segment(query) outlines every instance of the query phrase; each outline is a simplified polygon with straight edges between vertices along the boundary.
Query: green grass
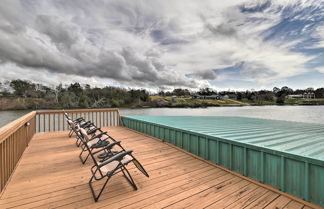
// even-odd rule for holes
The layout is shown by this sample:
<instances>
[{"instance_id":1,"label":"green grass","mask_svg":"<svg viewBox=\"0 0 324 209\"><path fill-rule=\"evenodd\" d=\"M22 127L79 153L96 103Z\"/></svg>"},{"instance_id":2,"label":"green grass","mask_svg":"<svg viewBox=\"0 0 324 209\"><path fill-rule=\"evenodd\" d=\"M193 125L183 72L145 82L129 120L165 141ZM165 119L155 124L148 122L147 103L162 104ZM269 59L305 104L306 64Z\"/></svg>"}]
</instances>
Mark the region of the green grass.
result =
<instances>
[{"instance_id":1,"label":"green grass","mask_svg":"<svg viewBox=\"0 0 324 209\"><path fill-rule=\"evenodd\" d=\"M296 104L313 104L311 103L323 105L324 103L324 98L312 99L307 99L299 98L297 99L285 99L285 104L295 105Z\"/></svg>"},{"instance_id":2,"label":"green grass","mask_svg":"<svg viewBox=\"0 0 324 209\"><path fill-rule=\"evenodd\" d=\"M197 99L185 98L179 97L173 98L170 96L150 96L150 98L153 103L157 103L161 101L168 104L168 106L177 107L196 107L217 106L229 106L250 105L277 105L276 101L252 101L245 98L239 101L231 99L217 100L205 100ZM285 99L284 105L324 105L324 98L319 98L321 99Z\"/></svg>"},{"instance_id":3,"label":"green grass","mask_svg":"<svg viewBox=\"0 0 324 209\"><path fill-rule=\"evenodd\" d=\"M188 98L184 98L180 97L174 98L167 96L166 97L160 96L151 96L150 98L152 102L166 101L170 103L173 106L193 106L191 107L198 106L230 106L247 105L246 103L237 101L235 100L228 99L220 100L205 100Z\"/></svg>"}]
</instances>

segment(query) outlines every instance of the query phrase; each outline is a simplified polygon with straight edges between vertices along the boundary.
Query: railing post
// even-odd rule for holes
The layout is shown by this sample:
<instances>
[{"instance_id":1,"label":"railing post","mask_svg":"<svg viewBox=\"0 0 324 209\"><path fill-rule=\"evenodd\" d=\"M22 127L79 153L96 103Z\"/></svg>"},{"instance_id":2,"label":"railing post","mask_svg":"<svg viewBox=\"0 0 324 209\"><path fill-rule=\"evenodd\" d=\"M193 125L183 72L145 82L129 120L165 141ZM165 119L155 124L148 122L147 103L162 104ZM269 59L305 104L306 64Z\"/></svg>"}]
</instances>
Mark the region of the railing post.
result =
<instances>
[{"instance_id":1,"label":"railing post","mask_svg":"<svg viewBox=\"0 0 324 209\"><path fill-rule=\"evenodd\" d=\"M119 123L118 122L117 126L120 126L121 123L121 126L124 126L120 113L118 108L117 110L118 116L119 121L118 119Z\"/></svg>"}]
</instances>

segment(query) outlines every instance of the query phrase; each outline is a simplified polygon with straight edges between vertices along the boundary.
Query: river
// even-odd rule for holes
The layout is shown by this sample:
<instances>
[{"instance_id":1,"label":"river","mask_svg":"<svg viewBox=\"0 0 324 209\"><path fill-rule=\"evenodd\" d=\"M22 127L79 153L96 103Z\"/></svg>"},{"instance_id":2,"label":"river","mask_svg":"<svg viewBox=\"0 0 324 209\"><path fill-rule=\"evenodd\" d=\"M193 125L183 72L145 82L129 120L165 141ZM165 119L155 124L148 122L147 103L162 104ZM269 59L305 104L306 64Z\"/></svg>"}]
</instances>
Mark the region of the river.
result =
<instances>
[{"instance_id":1,"label":"river","mask_svg":"<svg viewBox=\"0 0 324 209\"><path fill-rule=\"evenodd\" d=\"M320 123L324 124L324 106L244 106L242 107L219 107L197 108L147 108L135 109L121 108L120 111L122 115L154 115L177 116L182 116L180 115L189 116L237 116L270 119L283 120L304 122L315 123ZM30 111L0 111L0 127L12 121L29 112Z\"/></svg>"}]
</instances>

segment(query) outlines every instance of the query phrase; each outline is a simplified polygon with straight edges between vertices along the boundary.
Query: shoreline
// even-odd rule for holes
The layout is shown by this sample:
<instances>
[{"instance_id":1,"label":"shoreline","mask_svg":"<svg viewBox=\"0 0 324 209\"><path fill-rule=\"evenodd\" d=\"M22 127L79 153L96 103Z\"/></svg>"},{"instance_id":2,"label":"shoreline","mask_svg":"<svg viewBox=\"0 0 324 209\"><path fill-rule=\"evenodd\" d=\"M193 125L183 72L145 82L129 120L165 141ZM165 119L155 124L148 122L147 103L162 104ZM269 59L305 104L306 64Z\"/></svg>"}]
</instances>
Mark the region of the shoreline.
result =
<instances>
[{"instance_id":1,"label":"shoreline","mask_svg":"<svg viewBox=\"0 0 324 209\"><path fill-rule=\"evenodd\" d=\"M112 108L125 109L148 109L153 108L158 109L167 108L174 109L178 108L185 109L199 109L199 108L203 109L211 107L250 107L275 106L324 106L324 104L262 104L249 104L245 105L241 104L242 105L217 105L197 106L149 106L130 106L110 107L98 107L98 109ZM0 109L0 112L5 111L26 111L31 110L29 111L40 110L60 110L64 109L68 110L77 109L94 109L92 108L84 108L80 107L66 108L60 107L58 108L40 108L36 109L32 108L24 109Z\"/></svg>"},{"instance_id":2,"label":"shoreline","mask_svg":"<svg viewBox=\"0 0 324 209\"><path fill-rule=\"evenodd\" d=\"M185 98L177 97L179 98L163 97L152 97L148 102L139 101L128 104L121 104L119 105L109 104L87 107L82 106L77 103L73 106L63 106L55 102L40 98L0 98L0 111L7 111L30 110L47 110L54 109L52 110L69 109L80 109L103 108L129 108L133 109L138 108L195 108L220 107L234 107L257 106L319 106L324 105L324 99L286 99L283 104L279 104L274 101L257 101L228 99L218 100L213 100L195 99Z\"/></svg>"}]
</instances>

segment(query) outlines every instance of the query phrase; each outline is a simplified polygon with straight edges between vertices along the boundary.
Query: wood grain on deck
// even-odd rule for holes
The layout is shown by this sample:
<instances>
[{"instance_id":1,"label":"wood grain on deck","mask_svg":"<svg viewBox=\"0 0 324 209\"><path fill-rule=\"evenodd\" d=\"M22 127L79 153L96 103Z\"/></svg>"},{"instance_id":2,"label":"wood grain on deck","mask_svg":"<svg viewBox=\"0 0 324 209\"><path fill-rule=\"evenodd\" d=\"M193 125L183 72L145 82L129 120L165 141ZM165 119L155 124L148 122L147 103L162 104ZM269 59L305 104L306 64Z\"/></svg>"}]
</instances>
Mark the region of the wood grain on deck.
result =
<instances>
[{"instance_id":1,"label":"wood grain on deck","mask_svg":"<svg viewBox=\"0 0 324 209\"><path fill-rule=\"evenodd\" d=\"M246 180L191 156L175 148L150 137L132 131L122 127L105 128L115 138L122 141L123 146L129 150L134 150L134 155L143 165L151 177L146 179L133 165L129 165L130 171L138 187L136 192L120 174L113 177L97 203L94 202L88 183L91 174L89 170L92 164L91 159L83 166L78 157L80 149L74 145L75 139L67 137L67 132L40 133L34 136L24 154L9 183L1 196L0 203L0 208L268 208L310 208L302 203ZM102 185L97 184L97 189Z\"/></svg>"}]
</instances>

